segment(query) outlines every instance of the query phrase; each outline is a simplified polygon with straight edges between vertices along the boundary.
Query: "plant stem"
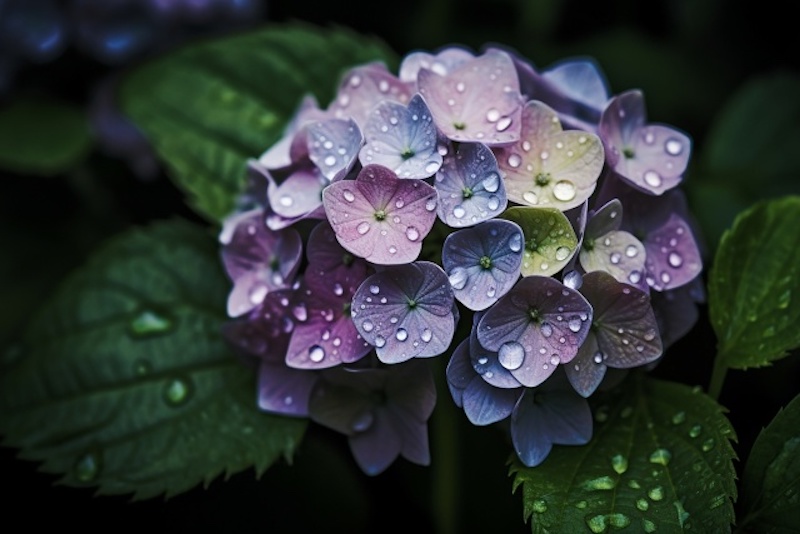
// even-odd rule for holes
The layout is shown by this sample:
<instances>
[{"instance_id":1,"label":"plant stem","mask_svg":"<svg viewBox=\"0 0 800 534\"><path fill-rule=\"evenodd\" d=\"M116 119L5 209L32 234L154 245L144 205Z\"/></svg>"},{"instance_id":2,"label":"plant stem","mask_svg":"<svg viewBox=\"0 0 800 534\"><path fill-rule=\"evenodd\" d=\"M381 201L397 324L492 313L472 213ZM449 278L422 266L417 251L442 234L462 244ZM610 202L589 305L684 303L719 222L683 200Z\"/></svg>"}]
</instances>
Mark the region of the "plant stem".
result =
<instances>
[{"instance_id":1,"label":"plant stem","mask_svg":"<svg viewBox=\"0 0 800 534\"><path fill-rule=\"evenodd\" d=\"M708 393L715 401L719 400L720 395L728 368L724 365L723 360L718 354L715 359L709 386Z\"/></svg>"},{"instance_id":2,"label":"plant stem","mask_svg":"<svg viewBox=\"0 0 800 534\"><path fill-rule=\"evenodd\" d=\"M432 417L433 444L432 467L433 472L432 491L432 508L437 533L444 534L456 534L460 531L458 509L459 468L459 446L457 416L456 408L451 399L446 382L444 365L437 365L436 375L437 389L437 405ZM441 356L437 360L445 360Z\"/></svg>"}]
</instances>

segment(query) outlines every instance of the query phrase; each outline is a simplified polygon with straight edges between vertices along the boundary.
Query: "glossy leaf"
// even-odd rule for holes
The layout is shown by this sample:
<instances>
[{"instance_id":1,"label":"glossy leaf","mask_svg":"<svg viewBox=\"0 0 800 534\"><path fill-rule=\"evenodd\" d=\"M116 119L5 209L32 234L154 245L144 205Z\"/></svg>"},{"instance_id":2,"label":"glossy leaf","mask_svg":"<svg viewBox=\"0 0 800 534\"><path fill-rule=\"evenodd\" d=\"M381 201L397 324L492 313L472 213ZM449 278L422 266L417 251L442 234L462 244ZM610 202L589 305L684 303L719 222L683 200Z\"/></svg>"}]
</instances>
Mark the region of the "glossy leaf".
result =
<instances>
[{"instance_id":1,"label":"glossy leaf","mask_svg":"<svg viewBox=\"0 0 800 534\"><path fill-rule=\"evenodd\" d=\"M739 369L762 366L782 357L790 350L800 345L800 329L796 328L800 317L800 235L797 230L800 226L800 197L792 196L758 203L738 216L732 228L723 235L709 276L709 310L711 321L718 339L719 357L725 366Z\"/></svg>"},{"instance_id":2,"label":"glossy leaf","mask_svg":"<svg viewBox=\"0 0 800 534\"><path fill-rule=\"evenodd\" d=\"M758 436L752 448L745 467L742 484L742 508L745 512L744 518L739 523L739 527L746 531L754 531L751 527L757 526L757 531L768 534L797 532L800 528L800 514L797 513L800 508L800 395L787 405ZM745 527L750 524L750 529Z\"/></svg>"},{"instance_id":3,"label":"glossy leaf","mask_svg":"<svg viewBox=\"0 0 800 534\"><path fill-rule=\"evenodd\" d=\"M5 436L4 444L21 449L20 457L42 462L42 471L64 475L61 482L74 486L96 486L101 494L133 494L137 498L177 494L223 473L230 474L254 466L259 474L281 457L291 455L303 433L305 422L259 413L255 401L256 378L227 348L220 333L228 284L221 269L215 240L185 222L165 222L117 237L92 257L88 264L67 279L25 333L19 358L6 364L0 384L0 428Z\"/></svg>"},{"instance_id":4,"label":"glossy leaf","mask_svg":"<svg viewBox=\"0 0 800 534\"><path fill-rule=\"evenodd\" d=\"M328 103L344 68L374 59L393 60L394 54L379 41L359 36L341 29L327 29L301 25L287 26L273 25L257 31L189 46L155 60L134 71L123 86L122 97L124 109L144 131L166 163L173 178L189 195L189 202L200 214L217 221L231 211L244 185L247 160L262 153L282 136L284 127L304 96L311 92L323 103ZM314 69L297 69L298 64L315 64Z\"/></svg>"},{"instance_id":5,"label":"glossy leaf","mask_svg":"<svg viewBox=\"0 0 800 534\"><path fill-rule=\"evenodd\" d=\"M88 124L81 110L65 103L44 97L20 97L0 107L0 168L24 174L51 175L66 171L78 164L91 148L92 142Z\"/></svg>"},{"instance_id":6,"label":"glossy leaf","mask_svg":"<svg viewBox=\"0 0 800 534\"><path fill-rule=\"evenodd\" d=\"M589 443L580 447L555 446L545 461L536 467L528 469L513 459L514 488L522 487L525 516L531 523L532 532L592 532L599 533L627 527L631 532L721 532L729 530L734 518L732 500L736 498L735 471L732 461L735 455L729 440L735 439L732 427L723 415L723 409L698 389L634 374L612 392L592 397L595 417L594 435Z\"/></svg>"}]
</instances>

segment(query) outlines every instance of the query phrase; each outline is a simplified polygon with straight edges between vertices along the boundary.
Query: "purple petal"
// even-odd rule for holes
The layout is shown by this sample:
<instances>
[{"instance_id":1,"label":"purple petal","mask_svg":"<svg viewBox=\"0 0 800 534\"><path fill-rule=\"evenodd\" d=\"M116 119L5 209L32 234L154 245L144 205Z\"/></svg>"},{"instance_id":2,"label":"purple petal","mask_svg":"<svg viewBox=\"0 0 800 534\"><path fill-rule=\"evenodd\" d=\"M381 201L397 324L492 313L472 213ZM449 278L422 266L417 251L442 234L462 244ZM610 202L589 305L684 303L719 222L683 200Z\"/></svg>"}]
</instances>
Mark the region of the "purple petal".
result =
<instances>
[{"instance_id":1,"label":"purple petal","mask_svg":"<svg viewBox=\"0 0 800 534\"><path fill-rule=\"evenodd\" d=\"M333 230L327 221L323 221L313 228L309 235L306 247L306 253L309 265L306 276L313 276L326 277L328 273L340 270L347 270L346 279L348 284L357 281L356 288L366 276L368 271L367 263L362 259L354 257L340 245ZM334 282L333 290L335 294L339 291Z\"/></svg>"},{"instance_id":2,"label":"purple petal","mask_svg":"<svg viewBox=\"0 0 800 534\"><path fill-rule=\"evenodd\" d=\"M311 167L299 168L278 186L271 176L269 177L268 198L272 211L284 218L290 219L299 217L310 213L320 207L322 190L329 182L318 169Z\"/></svg>"},{"instance_id":3,"label":"purple petal","mask_svg":"<svg viewBox=\"0 0 800 534\"><path fill-rule=\"evenodd\" d=\"M687 222L677 214L672 214L663 226L649 233L645 245L647 255L645 266L647 270L646 282L657 291L677 288L689 283L697 277L702 269L702 261L700 251L694 238L691 228Z\"/></svg>"},{"instance_id":4,"label":"purple petal","mask_svg":"<svg viewBox=\"0 0 800 534\"><path fill-rule=\"evenodd\" d=\"M601 271L585 274L581 291L594 308L593 326L599 350L603 355L603 362L610 367L619 368L627 368L639 366L651 362L661 356L663 349L658 327L648 294L633 286L617 281L610 275Z\"/></svg>"},{"instance_id":5,"label":"purple petal","mask_svg":"<svg viewBox=\"0 0 800 534\"><path fill-rule=\"evenodd\" d=\"M432 113L437 126L447 138L460 142L479 142L493 145L513 142L519 139L521 99L516 71L509 55L499 50L493 50L463 63L443 76L431 70L423 69L418 72L418 88Z\"/></svg>"},{"instance_id":6,"label":"purple petal","mask_svg":"<svg viewBox=\"0 0 800 534\"><path fill-rule=\"evenodd\" d=\"M318 379L318 375L313 372L291 369L282 364L273 365L265 362L260 365L258 384L258 405L261 410L287 415L305 417L309 415L309 401L312 390Z\"/></svg>"},{"instance_id":7,"label":"purple petal","mask_svg":"<svg viewBox=\"0 0 800 534\"><path fill-rule=\"evenodd\" d=\"M687 135L669 126L656 124L647 124L643 93L638 90L631 90L616 96L604 111L599 126L600 135L609 151L609 163L618 174L634 187L646 193L659 195L679 184L687 166L691 150L691 140Z\"/></svg>"},{"instance_id":8,"label":"purple petal","mask_svg":"<svg viewBox=\"0 0 800 534\"><path fill-rule=\"evenodd\" d=\"M296 230L288 228L277 232L269 229L264 224L262 214L255 213L252 217L243 220L237 225L229 244L222 248L222 260L228 274L235 284L228 298L228 314L233 317L246 313L262 302L270 291L287 287L291 284L298 269L302 253L302 242Z\"/></svg>"},{"instance_id":9,"label":"purple petal","mask_svg":"<svg viewBox=\"0 0 800 534\"><path fill-rule=\"evenodd\" d=\"M379 359L385 363L397 363L416 357L431 357L443 353L451 343L455 327L452 312L454 296L444 271L437 264L422 261L403 265L390 267L367 278L353 297L352 314L356 329L365 340L375 347Z\"/></svg>"},{"instance_id":10,"label":"purple petal","mask_svg":"<svg viewBox=\"0 0 800 534\"><path fill-rule=\"evenodd\" d=\"M590 408L586 400L575 393L572 389L543 387L539 389L525 391L514 410L511 421L512 440L518 456L525 465L531 467L538 465L548 456L553 444L572 445L583 445L591 439L593 421Z\"/></svg>"},{"instance_id":11,"label":"purple petal","mask_svg":"<svg viewBox=\"0 0 800 534\"><path fill-rule=\"evenodd\" d=\"M377 165L367 165L359 174L356 180L344 180L330 184L323 192L323 202L330 223L339 241L344 248L356 255L378 264L404 264L415 260L421 251L423 238L428 234L435 220L436 190L420 180L402 180L387 168Z\"/></svg>"},{"instance_id":12,"label":"purple petal","mask_svg":"<svg viewBox=\"0 0 800 534\"><path fill-rule=\"evenodd\" d=\"M474 227L456 231L447 236L442 247L442 265L447 273L456 298L471 310L482 310L489 307L510 290L519 278L522 261L522 230L515 222L498 219L482 222Z\"/></svg>"},{"instance_id":13,"label":"purple petal","mask_svg":"<svg viewBox=\"0 0 800 534\"><path fill-rule=\"evenodd\" d=\"M592 133L580 131L563 131L557 115L553 109L538 101L529 101L523 109L521 117L522 127L520 139L516 144L497 149L497 160L501 170L505 173L505 183L508 199L519 204L530 206L552 206L565 211L580 205L593 193L604 164L604 150L600 139Z\"/></svg>"},{"instance_id":14,"label":"purple petal","mask_svg":"<svg viewBox=\"0 0 800 534\"><path fill-rule=\"evenodd\" d=\"M644 270L646 255L644 245L630 233L623 231L612 231L592 239L587 237L584 242L579 255L581 265L586 272L600 271L608 273L621 282L628 282L634 284L641 283L641 274Z\"/></svg>"},{"instance_id":15,"label":"purple petal","mask_svg":"<svg viewBox=\"0 0 800 534\"><path fill-rule=\"evenodd\" d=\"M591 324L592 308L583 296L550 277L530 276L522 279L511 290L483 315L478 325L478 340L482 346L492 351L497 351L500 363L505 367L525 386L536 387L548 378L559 364L569 362L576 354L587 335Z\"/></svg>"},{"instance_id":16,"label":"purple petal","mask_svg":"<svg viewBox=\"0 0 800 534\"><path fill-rule=\"evenodd\" d=\"M353 434L349 438L350 449L357 463L364 473L371 476L378 475L390 466L399 455L402 449L401 436L388 415L380 411L376 414L374 423L365 431Z\"/></svg>"},{"instance_id":17,"label":"purple petal","mask_svg":"<svg viewBox=\"0 0 800 534\"><path fill-rule=\"evenodd\" d=\"M472 424L479 426L489 425L502 420L510 416L520 396L524 390L520 389L505 389L497 388L480 379L473 379L463 392L463 406L465 413Z\"/></svg>"},{"instance_id":18,"label":"purple petal","mask_svg":"<svg viewBox=\"0 0 800 534\"><path fill-rule=\"evenodd\" d=\"M494 154L486 145L479 143L460 144L455 153L450 153L445 157L443 166L436 175L435 186L439 194L438 217L448 225L454 227L471 226L499 215L507 206L505 190Z\"/></svg>"},{"instance_id":19,"label":"purple petal","mask_svg":"<svg viewBox=\"0 0 800 534\"><path fill-rule=\"evenodd\" d=\"M418 94L411 99L407 108L400 104L386 101L379 104L370 116L365 126L366 143L359 153L359 159L364 166L373 163L382 165L392 170L401 178L412 178L420 179L430 177L441 167L442 157L437 150L437 129L432 123L432 117L425 103Z\"/></svg>"},{"instance_id":20,"label":"purple petal","mask_svg":"<svg viewBox=\"0 0 800 534\"><path fill-rule=\"evenodd\" d=\"M610 232L619 230L623 219L623 208L622 203L619 199L615 198L605 203L599 208L591 213L587 222L585 232L587 238L592 239L596 239Z\"/></svg>"},{"instance_id":21,"label":"purple petal","mask_svg":"<svg viewBox=\"0 0 800 534\"><path fill-rule=\"evenodd\" d=\"M500 362L496 351L490 351L481 346L477 336L477 330L475 327L479 321L475 321L469 340L469 352L471 364L473 369L481 378L485 382L497 388L512 389L521 387L522 385L514 376L510 370L503 366Z\"/></svg>"},{"instance_id":22,"label":"purple petal","mask_svg":"<svg viewBox=\"0 0 800 534\"><path fill-rule=\"evenodd\" d=\"M579 350L577 355L569 364L564 366L566 376L576 392L585 398L591 396L601 383L607 371L607 367L604 362L603 354L599 349L596 336L591 331L586 340Z\"/></svg>"},{"instance_id":23,"label":"purple petal","mask_svg":"<svg viewBox=\"0 0 800 534\"><path fill-rule=\"evenodd\" d=\"M352 167L364 141L361 131L356 123L352 120L331 119L324 121L316 121L308 125L308 144L309 158L320 170L323 176L329 181L344 177Z\"/></svg>"},{"instance_id":24,"label":"purple petal","mask_svg":"<svg viewBox=\"0 0 800 534\"><path fill-rule=\"evenodd\" d=\"M402 81L415 84L420 70L425 69L430 70L438 74L443 76L464 63L474 59L474 55L467 49L458 47L448 47L438 52L436 55L425 52L413 52L406 55L402 61L399 70L399 76Z\"/></svg>"},{"instance_id":25,"label":"purple petal","mask_svg":"<svg viewBox=\"0 0 800 534\"><path fill-rule=\"evenodd\" d=\"M258 163L267 169L272 170L280 169L289 166L308 155L308 147L305 141L306 133L302 128L307 122L314 120L323 120L328 118L327 113L319 109L316 99L309 95L304 98L284 132L284 136L259 157Z\"/></svg>"},{"instance_id":26,"label":"purple petal","mask_svg":"<svg viewBox=\"0 0 800 534\"><path fill-rule=\"evenodd\" d=\"M451 357L446 368L446 376L449 389L452 397L455 403L458 407L462 407L462 402L463 392L469 383L475 376L475 371L472 367L470 360L469 341L465 339L458 344Z\"/></svg>"},{"instance_id":27,"label":"purple petal","mask_svg":"<svg viewBox=\"0 0 800 534\"><path fill-rule=\"evenodd\" d=\"M385 100L405 104L410 100L412 93L412 85L401 81L387 70L386 66L382 63L374 62L351 70L344 76L336 97L327 109L338 118L352 118L358 125L365 125L375 105Z\"/></svg>"}]
</instances>

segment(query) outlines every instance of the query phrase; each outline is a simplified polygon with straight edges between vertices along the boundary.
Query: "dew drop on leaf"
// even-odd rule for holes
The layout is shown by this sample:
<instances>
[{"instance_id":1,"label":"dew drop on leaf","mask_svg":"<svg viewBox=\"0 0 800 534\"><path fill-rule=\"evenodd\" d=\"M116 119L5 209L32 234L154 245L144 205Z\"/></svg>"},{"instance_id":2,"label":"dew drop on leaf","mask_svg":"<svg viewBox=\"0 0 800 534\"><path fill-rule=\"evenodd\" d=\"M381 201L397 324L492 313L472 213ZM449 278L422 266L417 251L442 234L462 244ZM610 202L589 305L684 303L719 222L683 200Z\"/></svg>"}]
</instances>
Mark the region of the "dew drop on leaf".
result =
<instances>
[{"instance_id":1,"label":"dew drop on leaf","mask_svg":"<svg viewBox=\"0 0 800 534\"><path fill-rule=\"evenodd\" d=\"M162 394L164 401L171 406L179 406L185 404L191 396L193 388L192 382L188 378L175 377L168 380L163 389Z\"/></svg>"},{"instance_id":2,"label":"dew drop on leaf","mask_svg":"<svg viewBox=\"0 0 800 534\"><path fill-rule=\"evenodd\" d=\"M136 337L145 337L167 333L173 328L173 322L169 317L151 310L144 310L135 317L129 324L129 332Z\"/></svg>"},{"instance_id":3,"label":"dew drop on leaf","mask_svg":"<svg viewBox=\"0 0 800 534\"><path fill-rule=\"evenodd\" d=\"M100 471L101 466L99 456L94 453L86 453L77 460L73 468L75 477L79 482L86 483L90 483L96 479Z\"/></svg>"}]
</instances>

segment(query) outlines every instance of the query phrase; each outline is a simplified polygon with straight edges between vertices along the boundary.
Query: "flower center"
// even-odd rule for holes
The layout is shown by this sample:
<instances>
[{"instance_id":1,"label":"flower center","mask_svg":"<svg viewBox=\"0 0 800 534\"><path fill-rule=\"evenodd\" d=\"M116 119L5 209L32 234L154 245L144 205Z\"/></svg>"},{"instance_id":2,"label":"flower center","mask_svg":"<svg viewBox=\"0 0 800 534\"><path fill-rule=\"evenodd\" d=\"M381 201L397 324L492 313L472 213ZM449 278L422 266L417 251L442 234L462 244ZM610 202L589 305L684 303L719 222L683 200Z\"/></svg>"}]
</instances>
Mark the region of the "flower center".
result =
<instances>
[{"instance_id":1,"label":"flower center","mask_svg":"<svg viewBox=\"0 0 800 534\"><path fill-rule=\"evenodd\" d=\"M385 220L386 216L386 213L384 209L380 209L376 211L375 210L374 216L377 221L381 221Z\"/></svg>"},{"instance_id":2,"label":"flower center","mask_svg":"<svg viewBox=\"0 0 800 534\"><path fill-rule=\"evenodd\" d=\"M545 186L549 184L550 182L550 174L548 173L538 173L535 178L535 181L538 186Z\"/></svg>"},{"instance_id":3,"label":"flower center","mask_svg":"<svg viewBox=\"0 0 800 534\"><path fill-rule=\"evenodd\" d=\"M486 256L482 256L479 261L480 266L484 269L486 270L491 269L492 265L492 260L490 257Z\"/></svg>"}]
</instances>

